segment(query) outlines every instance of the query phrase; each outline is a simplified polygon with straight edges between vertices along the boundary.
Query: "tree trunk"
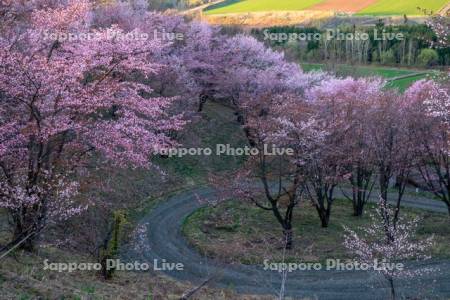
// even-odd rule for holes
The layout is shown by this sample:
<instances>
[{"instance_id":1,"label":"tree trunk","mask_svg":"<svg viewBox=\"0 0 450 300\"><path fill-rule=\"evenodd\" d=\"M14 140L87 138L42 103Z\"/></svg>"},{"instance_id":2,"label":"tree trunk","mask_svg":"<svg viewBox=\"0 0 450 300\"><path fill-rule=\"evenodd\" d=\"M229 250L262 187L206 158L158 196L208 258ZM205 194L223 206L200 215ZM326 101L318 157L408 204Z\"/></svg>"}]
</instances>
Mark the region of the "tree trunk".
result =
<instances>
[{"instance_id":1,"label":"tree trunk","mask_svg":"<svg viewBox=\"0 0 450 300\"><path fill-rule=\"evenodd\" d=\"M363 210L364 206L363 202L362 202L358 200L357 201L355 205L354 203L354 216L359 217L361 217L363 214Z\"/></svg>"},{"instance_id":2,"label":"tree trunk","mask_svg":"<svg viewBox=\"0 0 450 300\"><path fill-rule=\"evenodd\" d=\"M328 223L329 223L327 219L325 218L327 217L322 217L321 220L321 226L322 228L326 228L328 227Z\"/></svg>"},{"instance_id":3,"label":"tree trunk","mask_svg":"<svg viewBox=\"0 0 450 300\"><path fill-rule=\"evenodd\" d=\"M379 180L380 192L381 197L384 201L388 202L388 198L389 186L390 178L385 170L380 170Z\"/></svg>"},{"instance_id":4,"label":"tree trunk","mask_svg":"<svg viewBox=\"0 0 450 300\"><path fill-rule=\"evenodd\" d=\"M35 250L35 246L36 236L30 232L14 232L12 240L5 246L1 248L0 253L3 253L2 254L10 251L14 249L24 250L28 252L34 252Z\"/></svg>"},{"instance_id":5,"label":"tree trunk","mask_svg":"<svg viewBox=\"0 0 450 300\"><path fill-rule=\"evenodd\" d=\"M364 207L365 199L365 198L362 192L361 191L362 187L358 184L357 188L358 190L353 192L353 215L358 217L362 216Z\"/></svg>"},{"instance_id":6,"label":"tree trunk","mask_svg":"<svg viewBox=\"0 0 450 300\"><path fill-rule=\"evenodd\" d=\"M14 246L19 243L21 244L16 248L19 249L24 250L30 252L34 252L36 240L38 239L38 233L32 231L35 231L35 226L31 226L27 227L30 229L25 229L25 226L20 222L16 223L11 244L13 246Z\"/></svg>"},{"instance_id":7,"label":"tree trunk","mask_svg":"<svg viewBox=\"0 0 450 300\"><path fill-rule=\"evenodd\" d=\"M22 249L28 252L34 252L36 248L35 247L36 242L37 238L38 237L34 234L32 235L31 235L17 248Z\"/></svg>"},{"instance_id":8,"label":"tree trunk","mask_svg":"<svg viewBox=\"0 0 450 300\"><path fill-rule=\"evenodd\" d=\"M353 198L354 216L362 216L363 205L364 205L363 201L364 201L362 193L363 186L362 171L360 167L357 168L356 177L356 182L352 179L350 180L352 184L353 188ZM355 189L355 182L356 184L356 192Z\"/></svg>"},{"instance_id":9,"label":"tree trunk","mask_svg":"<svg viewBox=\"0 0 450 300\"><path fill-rule=\"evenodd\" d=\"M111 257L107 255L104 255L101 260L100 263L102 267L101 270L102 277L106 280L108 280L112 278L114 271L114 269L108 269L107 263L110 258L111 260Z\"/></svg>"},{"instance_id":10,"label":"tree trunk","mask_svg":"<svg viewBox=\"0 0 450 300\"><path fill-rule=\"evenodd\" d=\"M329 224L331 211L331 202L328 202L326 209L324 205L316 205L316 209L321 222L321 227L323 228L327 228Z\"/></svg>"},{"instance_id":11,"label":"tree trunk","mask_svg":"<svg viewBox=\"0 0 450 300\"><path fill-rule=\"evenodd\" d=\"M331 211L328 207L327 209L321 208L317 208L319 216L321 223L321 227L323 228L327 228L329 224L330 215L330 211Z\"/></svg>"},{"instance_id":12,"label":"tree trunk","mask_svg":"<svg viewBox=\"0 0 450 300\"><path fill-rule=\"evenodd\" d=\"M293 243L293 234L292 230L291 225L288 225L287 228L283 229L284 243L285 250L286 249L288 250L292 249Z\"/></svg>"},{"instance_id":13,"label":"tree trunk","mask_svg":"<svg viewBox=\"0 0 450 300\"><path fill-rule=\"evenodd\" d=\"M391 299L394 300L396 299L396 295L395 291L394 282L393 278L389 278L388 280L390 285Z\"/></svg>"}]
</instances>

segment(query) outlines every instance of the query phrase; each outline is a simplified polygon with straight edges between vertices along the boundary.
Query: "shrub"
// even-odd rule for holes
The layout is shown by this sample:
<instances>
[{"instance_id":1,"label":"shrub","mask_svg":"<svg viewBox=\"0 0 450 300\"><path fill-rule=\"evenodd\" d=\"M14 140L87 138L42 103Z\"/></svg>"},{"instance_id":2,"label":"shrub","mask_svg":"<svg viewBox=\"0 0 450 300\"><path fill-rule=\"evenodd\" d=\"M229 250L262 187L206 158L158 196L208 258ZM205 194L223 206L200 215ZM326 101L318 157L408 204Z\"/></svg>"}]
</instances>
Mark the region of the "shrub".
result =
<instances>
[{"instance_id":1,"label":"shrub","mask_svg":"<svg viewBox=\"0 0 450 300\"><path fill-rule=\"evenodd\" d=\"M389 49L389 50L381 52L380 59L381 63L384 64L395 64L396 62L396 58L393 50L391 49Z\"/></svg>"},{"instance_id":2,"label":"shrub","mask_svg":"<svg viewBox=\"0 0 450 300\"><path fill-rule=\"evenodd\" d=\"M379 51L375 50L372 52L372 63L376 62L380 62L378 52Z\"/></svg>"},{"instance_id":3,"label":"shrub","mask_svg":"<svg viewBox=\"0 0 450 300\"><path fill-rule=\"evenodd\" d=\"M418 55L417 61L420 66L428 67L434 65L438 62L439 56L436 50L432 49L423 49L419 52L421 53Z\"/></svg>"}]
</instances>

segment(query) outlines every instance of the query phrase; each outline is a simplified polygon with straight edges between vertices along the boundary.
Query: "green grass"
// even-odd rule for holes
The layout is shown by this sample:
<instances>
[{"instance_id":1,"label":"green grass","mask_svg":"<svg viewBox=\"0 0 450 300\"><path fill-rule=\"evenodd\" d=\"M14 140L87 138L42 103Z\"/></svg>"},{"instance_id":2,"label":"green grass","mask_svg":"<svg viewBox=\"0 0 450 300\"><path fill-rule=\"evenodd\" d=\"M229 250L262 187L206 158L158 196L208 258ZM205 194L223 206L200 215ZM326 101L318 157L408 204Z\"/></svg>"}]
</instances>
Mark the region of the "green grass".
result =
<instances>
[{"instance_id":1,"label":"green grass","mask_svg":"<svg viewBox=\"0 0 450 300\"><path fill-rule=\"evenodd\" d=\"M183 232L191 244L206 255L217 258L229 263L261 264L264 259L281 260L282 256L281 243L282 237L281 228L270 211L265 211L238 201L230 201L215 207L206 207L195 212L184 221ZM355 229L361 226L367 226L371 223L367 211L374 211L374 204L367 204L366 213L362 218L352 216L352 207L350 201L337 199L333 207L330 226L326 228L321 228L317 213L309 203L304 203L295 210L293 219L294 247L288 254L287 261L322 262L329 258L346 259L353 257L343 246L343 225ZM402 208L401 214L409 217L420 216L422 223L418 230L418 237L427 237L434 233L436 243L432 250L432 256L438 258L450 258L450 250L447 246L450 242L450 228L447 224L449 220L447 214L434 213L412 209Z\"/></svg>"},{"instance_id":2,"label":"green grass","mask_svg":"<svg viewBox=\"0 0 450 300\"><path fill-rule=\"evenodd\" d=\"M393 68L373 66L355 66L342 64L338 64L333 66L329 66L324 64L308 63L302 63L301 66L306 72L318 70L329 71L337 74L343 76L354 76L358 77L379 76L385 78L390 78L412 74L418 72L412 70Z\"/></svg>"},{"instance_id":3,"label":"green grass","mask_svg":"<svg viewBox=\"0 0 450 300\"><path fill-rule=\"evenodd\" d=\"M333 73L340 77L352 76L353 77L374 77L379 76L388 79L392 79L396 77L418 74L415 76L392 80L387 85L388 88L398 88L401 92L405 90L416 81L427 78L428 76L432 75L433 71L420 71L407 69L373 66L355 66L340 64L332 66L314 63L302 63L301 65L304 71L308 72L320 70Z\"/></svg>"},{"instance_id":4,"label":"green grass","mask_svg":"<svg viewBox=\"0 0 450 300\"><path fill-rule=\"evenodd\" d=\"M387 86L389 88L396 88L401 91L404 91L416 81L428 78L428 74L419 74L421 75L394 80L388 83Z\"/></svg>"},{"instance_id":5,"label":"green grass","mask_svg":"<svg viewBox=\"0 0 450 300\"><path fill-rule=\"evenodd\" d=\"M300 1L288 0L230 0L208 7L205 11L206 14L215 14L238 13L256 12L269 11L289 11L302 10L307 8L313 5L321 2L321 0L304 0Z\"/></svg>"},{"instance_id":6,"label":"green grass","mask_svg":"<svg viewBox=\"0 0 450 300\"><path fill-rule=\"evenodd\" d=\"M159 158L155 159L155 163L171 173L183 177L184 180L200 183L211 173L217 174L218 173L238 168L244 162L245 156L221 156L215 155L215 149L218 144L229 144L233 147L244 147L247 143L246 138L239 126L232 110L221 105L209 102L205 106L202 114L202 118L190 124L179 138L182 145L186 148L209 148L213 150L213 154L209 156L205 155L201 155L197 156L187 155L183 157Z\"/></svg>"},{"instance_id":7,"label":"green grass","mask_svg":"<svg viewBox=\"0 0 450 300\"><path fill-rule=\"evenodd\" d=\"M289 0L228 0L204 9L206 14L246 13L250 12L275 11L288 11L303 10L323 1L325 0L305 0L301 1ZM429 0L425 1L421 0L400 0L396 1L388 0L379 0L379 1L357 13L359 15L372 15L376 16L381 15L423 15L423 12L417 8L419 7L430 11L437 12L449 1L445 0Z\"/></svg>"},{"instance_id":8,"label":"green grass","mask_svg":"<svg viewBox=\"0 0 450 300\"><path fill-rule=\"evenodd\" d=\"M417 8L419 7L422 9L427 9L427 11L431 11L436 12L440 10L449 1L445 0L429 0L425 1L421 0L399 0L395 1L389 0L381 0L357 13L360 15L376 15L374 16L383 15L423 15L422 11Z\"/></svg>"}]
</instances>

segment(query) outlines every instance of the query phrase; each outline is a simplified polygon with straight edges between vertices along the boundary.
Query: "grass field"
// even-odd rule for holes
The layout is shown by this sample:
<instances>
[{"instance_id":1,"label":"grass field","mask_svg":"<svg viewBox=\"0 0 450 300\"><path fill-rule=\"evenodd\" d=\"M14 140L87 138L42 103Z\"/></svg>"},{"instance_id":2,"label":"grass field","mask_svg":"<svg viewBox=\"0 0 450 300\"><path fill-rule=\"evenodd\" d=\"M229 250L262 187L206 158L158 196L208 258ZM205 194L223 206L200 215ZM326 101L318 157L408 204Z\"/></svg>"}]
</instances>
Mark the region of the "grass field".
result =
<instances>
[{"instance_id":1,"label":"grass field","mask_svg":"<svg viewBox=\"0 0 450 300\"><path fill-rule=\"evenodd\" d=\"M246 145L246 138L236 121L236 117L231 109L226 108L218 104L209 102L205 105L202 118L188 125L182 136L179 136L181 144L187 148L206 148L215 149L216 145L221 144L229 144L233 147L242 147ZM240 156L218 156L216 155L204 156L187 155L182 157L163 158L155 159L155 163L171 173L183 177L183 180L199 183L208 178L208 174L212 173L216 174L224 171L228 171L237 168L242 164L244 157Z\"/></svg>"},{"instance_id":2,"label":"grass field","mask_svg":"<svg viewBox=\"0 0 450 300\"><path fill-rule=\"evenodd\" d=\"M354 75L359 77L364 76L380 76L386 78L391 78L395 77L409 75L417 72L416 71L404 69L390 68L386 67L370 66L357 66L338 64L333 67L338 75ZM302 69L306 71L321 70L328 70L332 71L329 66L323 64L309 63L301 63Z\"/></svg>"},{"instance_id":3,"label":"grass field","mask_svg":"<svg viewBox=\"0 0 450 300\"><path fill-rule=\"evenodd\" d=\"M418 8L425 9L429 11L437 12L447 4L449 0L429 0L425 1L421 0L399 0L395 1L389 0L380 0L373 4L357 13L360 15L419 15L424 15Z\"/></svg>"},{"instance_id":4,"label":"grass field","mask_svg":"<svg viewBox=\"0 0 450 300\"><path fill-rule=\"evenodd\" d=\"M280 262L282 258L282 250L280 249L282 238L281 228L270 211L266 211L237 201L230 201L215 207L208 207L198 210L185 220L183 231L189 242L206 255L217 258L229 263L261 264L265 258ZM321 228L319 219L315 210L309 203L302 203L294 212L293 224L294 240L294 248L287 255L287 262L301 261L310 262L322 262L328 258L347 259L353 257L342 245L344 232L343 225L353 229L370 224L370 219L366 214L360 218L352 216L352 207L350 201L337 199L333 207L330 226L326 228ZM402 208L401 213L407 217L419 216L422 220L418 233L419 237L428 237L434 233L436 242L432 250L432 257L439 258L450 258L450 249L446 246L450 241L450 229L448 225L448 216L444 214ZM367 206L366 211L374 211L374 205L370 203Z\"/></svg>"},{"instance_id":5,"label":"grass field","mask_svg":"<svg viewBox=\"0 0 450 300\"><path fill-rule=\"evenodd\" d=\"M209 7L205 11L206 14L250 13L255 12L286 11L295 11L309 9L313 9L316 4L325 4L327 0L305 0L301 1L285 0L227 0L223 2ZM379 0L358 12L357 15L371 15L375 16L384 15L423 15L423 13L419 8L429 11L437 12L449 2L448 0L400 0L396 1L386 0ZM343 9L343 5L339 5L339 0L336 5L331 5L330 10L337 11ZM357 9L361 9L360 5ZM350 2L353 0L346 0Z\"/></svg>"},{"instance_id":6,"label":"grass field","mask_svg":"<svg viewBox=\"0 0 450 300\"><path fill-rule=\"evenodd\" d=\"M377 76L392 80L386 86L390 88L396 88L403 91L416 81L427 78L427 77L432 75L432 71L419 71L406 69L372 66L355 66L340 64L333 66L328 66L323 64L303 63L301 65L306 72L317 70L327 71L335 74L341 77L349 76L358 77L371 77ZM418 74L414 76L404 78L394 79L397 77L401 77Z\"/></svg>"},{"instance_id":7,"label":"grass field","mask_svg":"<svg viewBox=\"0 0 450 300\"><path fill-rule=\"evenodd\" d=\"M388 83L387 86L387 87L392 88L396 88L400 90L400 91L404 91L415 82L424 79L426 79L430 76L427 74L423 74L411 77L410 77L394 80Z\"/></svg>"},{"instance_id":8,"label":"grass field","mask_svg":"<svg viewBox=\"0 0 450 300\"><path fill-rule=\"evenodd\" d=\"M283 0L227 0L227 1L208 7L205 11L206 14L215 14L238 13L256 12L269 11L289 11L302 10L321 2L321 0L305 0L301 1Z\"/></svg>"}]
</instances>

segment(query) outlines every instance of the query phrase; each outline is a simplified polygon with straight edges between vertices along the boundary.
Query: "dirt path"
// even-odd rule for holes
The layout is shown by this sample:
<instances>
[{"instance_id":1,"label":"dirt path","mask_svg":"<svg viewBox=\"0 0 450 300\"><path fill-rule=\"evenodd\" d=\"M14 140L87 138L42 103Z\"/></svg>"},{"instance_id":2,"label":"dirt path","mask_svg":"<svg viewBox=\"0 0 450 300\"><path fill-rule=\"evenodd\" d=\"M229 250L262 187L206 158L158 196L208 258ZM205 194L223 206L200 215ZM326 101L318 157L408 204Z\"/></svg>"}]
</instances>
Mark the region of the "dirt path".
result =
<instances>
[{"instance_id":1,"label":"dirt path","mask_svg":"<svg viewBox=\"0 0 450 300\"><path fill-rule=\"evenodd\" d=\"M449 3L447 4L446 4L443 8L439 10L438 14L441 14L439 15L450 17L450 3Z\"/></svg>"},{"instance_id":2,"label":"dirt path","mask_svg":"<svg viewBox=\"0 0 450 300\"><path fill-rule=\"evenodd\" d=\"M360 0L356 1L340 0L327 0L313 6L309 8L311 10L330 11L351 13L355 13L361 10L378 1L379 0Z\"/></svg>"},{"instance_id":3,"label":"dirt path","mask_svg":"<svg viewBox=\"0 0 450 300\"><path fill-rule=\"evenodd\" d=\"M198 194L203 198L214 197L214 192L208 188L198 188L198 189L176 195L159 205L141 220L141 224L146 224L148 233L145 244L146 251L137 251L131 247L123 250L122 256L124 260L153 262L154 259L166 259L167 262L181 263L185 266L183 271L165 271L166 274L179 280L192 282L197 284L212 275L216 276L209 285L213 287L230 288L242 293L251 294L276 294L279 288L281 279L280 274L274 271L264 270L263 265L250 266L246 265L229 265L207 258L189 245L185 239L181 231L185 218L202 206L197 199ZM336 300L341 299L387 299L388 291L387 287L380 278L370 273L359 271L297 271L288 274L287 287L287 295L296 298L307 297ZM432 261L427 264L439 267L441 271L432 275L427 275L415 280L404 280L397 283L399 292L416 298L424 292L429 293L432 286L433 297L442 299L450 297L450 261ZM404 205L445 212L446 208L442 202L426 199L407 197Z\"/></svg>"},{"instance_id":4,"label":"dirt path","mask_svg":"<svg viewBox=\"0 0 450 300\"><path fill-rule=\"evenodd\" d=\"M409 78L416 77L428 74L425 72L415 72L410 74L404 75L388 78L386 80L388 83L399 80Z\"/></svg>"},{"instance_id":5,"label":"dirt path","mask_svg":"<svg viewBox=\"0 0 450 300\"><path fill-rule=\"evenodd\" d=\"M216 0L218 1L214 1L195 7L191 8L181 12L180 14L183 15L194 15L198 13L201 13L204 9L208 7L225 1L226 0Z\"/></svg>"}]
</instances>

